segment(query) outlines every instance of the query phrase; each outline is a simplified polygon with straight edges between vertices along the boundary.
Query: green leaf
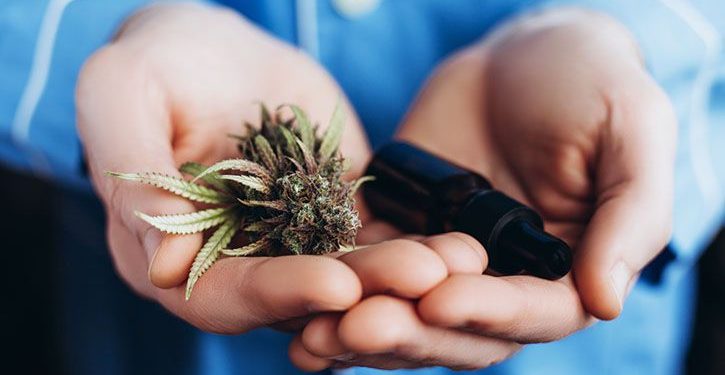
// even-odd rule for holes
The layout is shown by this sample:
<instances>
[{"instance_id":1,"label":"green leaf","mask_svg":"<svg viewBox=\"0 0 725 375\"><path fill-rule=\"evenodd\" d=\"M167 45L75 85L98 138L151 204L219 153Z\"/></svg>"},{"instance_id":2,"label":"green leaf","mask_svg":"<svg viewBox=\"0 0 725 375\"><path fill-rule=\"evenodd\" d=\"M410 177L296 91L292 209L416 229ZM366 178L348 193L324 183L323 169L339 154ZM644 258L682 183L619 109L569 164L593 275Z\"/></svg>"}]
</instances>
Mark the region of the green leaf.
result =
<instances>
[{"instance_id":1,"label":"green leaf","mask_svg":"<svg viewBox=\"0 0 725 375\"><path fill-rule=\"evenodd\" d=\"M305 165L308 173L312 174L317 172L318 166L316 161L311 152L308 151L304 145L301 140L297 139L298 145L302 152Z\"/></svg>"},{"instance_id":2,"label":"green leaf","mask_svg":"<svg viewBox=\"0 0 725 375\"><path fill-rule=\"evenodd\" d=\"M271 201L253 200L249 200L237 199L243 205L253 207L262 207L269 208L281 211L287 211L287 207L284 201L279 200Z\"/></svg>"},{"instance_id":3,"label":"green leaf","mask_svg":"<svg viewBox=\"0 0 725 375\"><path fill-rule=\"evenodd\" d=\"M193 181L202 178L207 175L213 173L225 170L235 170L254 175L261 178L266 181L272 181L269 171L257 163L244 159L226 159L228 160L223 160L211 166L201 173L197 175Z\"/></svg>"},{"instance_id":4,"label":"green leaf","mask_svg":"<svg viewBox=\"0 0 725 375\"><path fill-rule=\"evenodd\" d=\"M222 249L228 245L239 227L239 218L231 217L220 226L212 235L197 254L190 271L186 286L185 299L189 300L194 286L198 280L215 262L218 258Z\"/></svg>"},{"instance_id":5,"label":"green leaf","mask_svg":"<svg viewBox=\"0 0 725 375\"><path fill-rule=\"evenodd\" d=\"M303 166L298 161L293 158L289 157L286 158L294 165L294 166L296 170L300 172L304 172L305 170Z\"/></svg>"},{"instance_id":6,"label":"green leaf","mask_svg":"<svg viewBox=\"0 0 725 375\"><path fill-rule=\"evenodd\" d=\"M272 121L272 118L269 110L263 102L260 102L260 110L261 122L262 124L267 123Z\"/></svg>"},{"instance_id":7,"label":"green leaf","mask_svg":"<svg viewBox=\"0 0 725 375\"><path fill-rule=\"evenodd\" d=\"M301 140L311 153L314 153L315 149L315 138L314 129L309 119L305 113L302 109L295 105L289 105L294 114L297 121L298 128Z\"/></svg>"},{"instance_id":8,"label":"green leaf","mask_svg":"<svg viewBox=\"0 0 725 375\"><path fill-rule=\"evenodd\" d=\"M105 172L110 176L125 180L138 182L154 186L191 200L203 203L215 204L219 204L230 201L230 197L224 193L178 178L155 172L141 173L127 173Z\"/></svg>"},{"instance_id":9,"label":"green leaf","mask_svg":"<svg viewBox=\"0 0 725 375\"><path fill-rule=\"evenodd\" d=\"M342 102L342 100L339 100L334 110L331 118L322 140L319 151L320 159L324 162L336 153L340 143L346 118Z\"/></svg>"},{"instance_id":10,"label":"green leaf","mask_svg":"<svg viewBox=\"0 0 725 375\"><path fill-rule=\"evenodd\" d=\"M269 188L267 184L265 184L263 180L257 177L244 175L220 175L219 177L220 179L229 180L243 185L247 187L258 191L266 194L269 193Z\"/></svg>"},{"instance_id":11,"label":"green leaf","mask_svg":"<svg viewBox=\"0 0 725 375\"><path fill-rule=\"evenodd\" d=\"M196 177L209 167L202 164L193 162L186 162L180 166L179 170L180 172L191 176ZM228 189L224 182L219 180L219 175L216 173L209 173L201 178L204 182L217 189L221 191L227 192Z\"/></svg>"},{"instance_id":12,"label":"green leaf","mask_svg":"<svg viewBox=\"0 0 725 375\"><path fill-rule=\"evenodd\" d=\"M272 175L276 175L278 167L278 163L276 155L269 142L265 137L261 135L257 135L254 139L255 148L256 147L262 161L269 171L271 171Z\"/></svg>"},{"instance_id":13,"label":"green leaf","mask_svg":"<svg viewBox=\"0 0 725 375\"><path fill-rule=\"evenodd\" d=\"M137 216L156 228L166 233L179 234L189 234L201 232L214 226L218 225L227 219L231 208L230 206L225 208L215 208L183 214L152 216L139 212L134 212Z\"/></svg>"},{"instance_id":14,"label":"green leaf","mask_svg":"<svg viewBox=\"0 0 725 375\"><path fill-rule=\"evenodd\" d=\"M354 251L358 249L354 244L341 244L339 250L337 251L344 252L350 252Z\"/></svg>"},{"instance_id":15,"label":"green leaf","mask_svg":"<svg viewBox=\"0 0 725 375\"><path fill-rule=\"evenodd\" d=\"M249 232L265 232L269 230L272 226L272 225L263 221L258 221L245 226L242 231Z\"/></svg>"},{"instance_id":16,"label":"green leaf","mask_svg":"<svg viewBox=\"0 0 725 375\"><path fill-rule=\"evenodd\" d=\"M275 225L285 223L287 220L287 215L283 213L276 216L269 218L262 218L262 220L266 223ZM287 210L282 210L285 211Z\"/></svg>"},{"instance_id":17,"label":"green leaf","mask_svg":"<svg viewBox=\"0 0 725 375\"><path fill-rule=\"evenodd\" d=\"M252 243L247 245L240 248L230 249L225 249L220 251L225 255L238 257L242 256L246 256L254 254L264 250L270 247L270 241L268 236L264 236L264 237Z\"/></svg>"},{"instance_id":18,"label":"green leaf","mask_svg":"<svg viewBox=\"0 0 725 375\"><path fill-rule=\"evenodd\" d=\"M363 176L363 177L357 179L357 180L353 181L349 189L350 194L353 195L355 194L361 185L367 182L374 181L376 177L372 176Z\"/></svg>"},{"instance_id":19,"label":"green leaf","mask_svg":"<svg viewBox=\"0 0 725 375\"><path fill-rule=\"evenodd\" d=\"M288 154L296 161L302 162L302 157L298 148L297 142L296 141L297 137L284 126L279 127L280 132L283 137L285 141L285 148Z\"/></svg>"}]
</instances>

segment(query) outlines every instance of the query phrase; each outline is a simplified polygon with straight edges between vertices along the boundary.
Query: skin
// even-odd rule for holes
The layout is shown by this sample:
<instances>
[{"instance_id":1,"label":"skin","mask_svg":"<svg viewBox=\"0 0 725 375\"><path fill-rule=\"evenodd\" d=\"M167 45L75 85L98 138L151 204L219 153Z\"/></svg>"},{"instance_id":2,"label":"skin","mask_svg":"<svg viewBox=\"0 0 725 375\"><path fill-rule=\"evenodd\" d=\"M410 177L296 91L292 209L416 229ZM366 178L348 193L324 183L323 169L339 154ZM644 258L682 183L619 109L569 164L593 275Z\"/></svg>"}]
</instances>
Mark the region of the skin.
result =
<instances>
[{"instance_id":1,"label":"skin","mask_svg":"<svg viewBox=\"0 0 725 375\"><path fill-rule=\"evenodd\" d=\"M413 368L440 365L460 369L483 368L512 356L523 344L558 340L601 319L610 320L620 315L624 299L643 267L664 247L670 236L676 122L670 103L644 68L634 41L620 25L604 16L575 9L564 9L517 19L480 42L446 60L431 77L401 127L399 137L488 176L496 187L536 208L544 217L547 230L565 239L576 252L573 273L556 282L524 276L494 277L456 268L448 262L450 276L428 293L417 296L373 295L342 314L324 314L312 320L290 346L290 357L300 367L311 371L326 367L358 365L385 368ZM356 262L347 262L362 280L368 277ZM363 286L363 295L377 293Z\"/></svg>"},{"instance_id":2,"label":"skin","mask_svg":"<svg viewBox=\"0 0 725 375\"><path fill-rule=\"evenodd\" d=\"M76 94L79 133L84 146L93 184L105 207L108 222L106 235L117 272L136 292L159 303L176 315L203 330L221 333L241 333L260 326L282 324L321 311L343 311L359 301L362 289L360 280L348 265L332 257L303 256L270 258L229 258L218 261L197 283L190 301L184 301L183 290L190 265L202 242L202 235L163 235L135 216L134 210L153 215L190 212L195 208L187 201L152 187L120 181L106 176L105 171L138 172L156 171L178 176L177 166L191 160L208 164L238 155L234 143L226 134L242 132L242 120L258 122L260 100L273 108L280 104L294 103L304 107L312 119L325 123L342 94L338 86L319 65L292 47L270 37L231 11L192 4L155 6L145 9L128 20L113 41L90 57L81 71ZM347 106L349 115L341 148L352 163L350 177L359 175L371 153L355 113ZM396 232L368 217L363 206L361 211L368 233L361 233L361 241L378 241ZM447 276L440 260L438 270L423 273L414 281L416 294L433 286ZM402 240L396 245L421 250L419 242ZM419 256L411 255L412 265Z\"/></svg>"},{"instance_id":3,"label":"skin","mask_svg":"<svg viewBox=\"0 0 725 375\"><path fill-rule=\"evenodd\" d=\"M668 101L644 70L630 37L614 21L589 13L565 10L517 20L444 63L431 78L404 122L398 136L487 175L498 188L542 211L548 229L566 239L576 249L574 276L553 282L522 276L497 278L481 275L487 265L485 251L475 240L458 232L427 238L398 238L398 232L368 214L363 203L359 208L365 225L358 242L372 244L359 251L327 257L231 258L218 261L197 283L191 301L183 302L183 286L190 264L203 239L199 236L163 236L133 215L134 210L154 214L192 212L189 202L156 189L105 177L104 171L136 172L157 171L178 176L177 166L188 159L208 163L237 155L226 134L240 131L240 119L257 122L259 100L271 106L294 102L324 124L342 92L321 66L287 45L268 36L231 12L199 5L157 5L131 17L111 43L93 55L82 69L77 91L78 126L95 188L108 215L108 242L118 273L134 290L202 330L237 334L263 325L303 330L290 346L290 358L302 369L357 365L392 368L439 365L455 368L482 368L511 356L523 343L555 340L585 327L595 319L612 319L620 313L624 295L639 271L664 245L669 235L675 122ZM360 174L371 154L359 123L348 104L349 117L341 151L352 163L350 178Z\"/></svg>"}]
</instances>

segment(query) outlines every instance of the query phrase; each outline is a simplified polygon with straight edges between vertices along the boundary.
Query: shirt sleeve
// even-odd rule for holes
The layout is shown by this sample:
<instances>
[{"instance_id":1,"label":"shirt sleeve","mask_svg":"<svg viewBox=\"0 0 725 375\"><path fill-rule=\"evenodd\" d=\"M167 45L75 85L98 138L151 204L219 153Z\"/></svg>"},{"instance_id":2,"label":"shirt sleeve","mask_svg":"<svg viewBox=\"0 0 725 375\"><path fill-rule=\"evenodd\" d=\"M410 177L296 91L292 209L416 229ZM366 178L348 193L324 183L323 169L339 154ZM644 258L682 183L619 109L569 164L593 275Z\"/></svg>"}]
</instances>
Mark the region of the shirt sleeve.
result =
<instances>
[{"instance_id":1,"label":"shirt sleeve","mask_svg":"<svg viewBox=\"0 0 725 375\"><path fill-rule=\"evenodd\" d=\"M563 6L577 6L605 13L626 26L638 43L648 70L669 96L675 108L679 123L676 168L673 238L669 247L683 270L689 269L723 224L725 205L725 165L720 161L725 160L725 56L723 52L723 34L725 30L725 8L716 1L645 0L639 1L617 0L549 0L542 3L541 10Z\"/></svg>"},{"instance_id":2,"label":"shirt sleeve","mask_svg":"<svg viewBox=\"0 0 725 375\"><path fill-rule=\"evenodd\" d=\"M83 63L96 50L108 41L125 19L139 9L153 2L149 0L96 1L92 0L49 0L45 1L0 1L0 112L0 163L8 167L32 173L61 184L88 189L89 184L83 172L82 152L76 129L74 94L77 77Z\"/></svg>"}]
</instances>

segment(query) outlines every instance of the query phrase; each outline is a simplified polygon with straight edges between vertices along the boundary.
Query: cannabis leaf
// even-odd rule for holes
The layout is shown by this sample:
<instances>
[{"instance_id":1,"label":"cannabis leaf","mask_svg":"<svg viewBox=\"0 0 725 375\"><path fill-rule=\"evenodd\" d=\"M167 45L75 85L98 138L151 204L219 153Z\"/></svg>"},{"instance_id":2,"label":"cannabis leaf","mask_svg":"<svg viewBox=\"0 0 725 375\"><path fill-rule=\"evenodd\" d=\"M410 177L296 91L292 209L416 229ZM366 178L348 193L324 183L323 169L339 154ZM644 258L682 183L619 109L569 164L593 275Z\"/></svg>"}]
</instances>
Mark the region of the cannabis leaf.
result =
<instances>
[{"instance_id":1,"label":"cannabis leaf","mask_svg":"<svg viewBox=\"0 0 725 375\"><path fill-rule=\"evenodd\" d=\"M235 217L231 217L218 228L204 245L198 253L192 265L187 282L185 297L187 301L190 297L194 286L203 273L207 271L218 258L223 248L228 245L239 227L239 219Z\"/></svg>"},{"instance_id":2,"label":"cannabis leaf","mask_svg":"<svg viewBox=\"0 0 725 375\"><path fill-rule=\"evenodd\" d=\"M364 176L354 181L350 186L350 193L354 195L357 191L364 183L369 182L375 180L375 176Z\"/></svg>"},{"instance_id":3,"label":"cannabis leaf","mask_svg":"<svg viewBox=\"0 0 725 375\"><path fill-rule=\"evenodd\" d=\"M300 136L301 141L307 148L310 152L314 153L315 149L315 140L314 129L309 119L303 110L297 106L293 105L289 105L294 114L296 119L299 130Z\"/></svg>"},{"instance_id":4,"label":"cannabis leaf","mask_svg":"<svg viewBox=\"0 0 725 375\"><path fill-rule=\"evenodd\" d=\"M266 236L252 243L247 245L240 248L232 249L223 249L221 250L224 255L237 257L240 256L246 256L254 254L262 250L269 245L269 240L268 236Z\"/></svg>"},{"instance_id":5,"label":"cannabis leaf","mask_svg":"<svg viewBox=\"0 0 725 375\"><path fill-rule=\"evenodd\" d=\"M191 181L159 173L127 173L107 172L112 177L152 185L203 205L198 211L189 213L172 213L155 216L137 212L137 216L159 230L170 234L188 234L213 231L196 255L188 276L185 297L189 299L195 284L208 269L221 257L241 256L307 254L323 254L342 249L348 250L354 248L354 239L361 224L354 206L354 195L359 186L370 178L364 177L350 183L341 179L347 164L338 151L345 120L343 107L340 101L332 114L329 126L321 137L316 136L316 129L303 110L295 105L288 105L294 115L294 119L282 119L279 107L274 114L261 104L260 127L244 122L245 135L231 135L237 140L240 157L222 160L210 166L189 162L182 164L178 171L191 177ZM229 248L235 235L242 231L245 236L239 236L239 247Z\"/></svg>"},{"instance_id":6,"label":"cannabis leaf","mask_svg":"<svg viewBox=\"0 0 725 375\"><path fill-rule=\"evenodd\" d=\"M284 127L280 127L280 133L285 141L285 148L286 152L290 155L289 157L296 161L302 161L301 155L297 142L298 138L293 135L291 131Z\"/></svg>"},{"instance_id":7,"label":"cannabis leaf","mask_svg":"<svg viewBox=\"0 0 725 375\"><path fill-rule=\"evenodd\" d=\"M217 204L221 204L229 200L230 197L224 193L204 187L193 182L186 181L180 178L170 176L160 173L153 172L145 173L127 173L105 172L110 176L116 177L124 180L135 181L157 187L171 192L182 197L201 203Z\"/></svg>"},{"instance_id":8,"label":"cannabis leaf","mask_svg":"<svg viewBox=\"0 0 725 375\"><path fill-rule=\"evenodd\" d=\"M272 209L280 211L285 211L286 207L285 202L280 200L274 201L252 200L245 200L239 199L240 203L245 206L256 207L263 207Z\"/></svg>"},{"instance_id":9,"label":"cannabis leaf","mask_svg":"<svg viewBox=\"0 0 725 375\"><path fill-rule=\"evenodd\" d=\"M256 177L243 175L221 175L217 178L236 182L247 187L258 191L264 193L269 193L269 188L262 179Z\"/></svg>"},{"instance_id":10,"label":"cannabis leaf","mask_svg":"<svg viewBox=\"0 0 725 375\"><path fill-rule=\"evenodd\" d=\"M258 163L244 159L228 159L219 162L209 167L195 177L192 181L193 182L206 176L213 173L225 170L234 170L255 175L267 181L271 181L270 172L260 165Z\"/></svg>"},{"instance_id":11,"label":"cannabis leaf","mask_svg":"<svg viewBox=\"0 0 725 375\"><path fill-rule=\"evenodd\" d=\"M191 176L196 177L206 170L208 167L203 165L199 163L191 162L186 162L179 167L180 172ZM224 182L218 180L218 174L213 172L205 175L201 177L201 180L209 185L214 188L221 191L226 191L227 187Z\"/></svg>"},{"instance_id":12,"label":"cannabis leaf","mask_svg":"<svg viewBox=\"0 0 725 375\"><path fill-rule=\"evenodd\" d=\"M148 223L158 229L164 232L174 234L191 234L200 232L220 224L225 221L232 210L232 207L216 208L182 214L152 216L139 212L134 213Z\"/></svg>"},{"instance_id":13,"label":"cannabis leaf","mask_svg":"<svg viewBox=\"0 0 725 375\"><path fill-rule=\"evenodd\" d=\"M273 175L277 173L278 162L274 151L265 137L261 135L257 135L254 139L254 143L259 153L261 159L264 165Z\"/></svg>"},{"instance_id":14,"label":"cannabis leaf","mask_svg":"<svg viewBox=\"0 0 725 375\"><path fill-rule=\"evenodd\" d=\"M324 161L328 160L338 149L344 127L345 120L346 120L341 101L338 101L327 129L326 130L319 149L320 159Z\"/></svg>"}]
</instances>

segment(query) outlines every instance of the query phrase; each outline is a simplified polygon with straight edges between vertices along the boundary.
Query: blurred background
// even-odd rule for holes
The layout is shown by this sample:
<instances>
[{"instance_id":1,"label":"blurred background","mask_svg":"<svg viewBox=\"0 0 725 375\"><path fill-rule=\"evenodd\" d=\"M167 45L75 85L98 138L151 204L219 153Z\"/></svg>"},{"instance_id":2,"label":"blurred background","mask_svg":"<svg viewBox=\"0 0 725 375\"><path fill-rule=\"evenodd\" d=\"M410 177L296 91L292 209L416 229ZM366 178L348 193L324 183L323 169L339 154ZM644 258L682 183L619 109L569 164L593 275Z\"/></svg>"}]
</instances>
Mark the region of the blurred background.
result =
<instances>
[{"instance_id":1,"label":"blurred background","mask_svg":"<svg viewBox=\"0 0 725 375\"><path fill-rule=\"evenodd\" d=\"M72 215L73 207L68 207L69 201L78 204L98 204L82 194L62 191L38 179L0 168L0 205L5 208L1 221L5 269L2 273L3 301L0 316L6 348L0 352L0 367L10 371L4 373L57 374L64 361L70 360L64 354L61 329L63 319L100 319L87 312L93 304L103 303L116 305L120 309L129 309L128 319L157 320L156 327L170 337L187 337L184 332L192 329L179 320L165 318L166 312L156 305L142 300L131 293L114 274L108 254L87 252L89 258L81 264L68 264L68 258L62 259L61 254L75 249L54 249L57 236L75 235L51 225L56 220L73 220L59 215ZM725 375L725 230L721 232L701 258L696 315L686 371L693 375ZM106 300L101 296L82 295L60 296L61 282L105 283L104 287L118 290L123 300ZM164 346L156 346L145 352L151 355L166 355L170 362L181 353L162 353ZM82 224L99 228L95 233L100 236L103 232L103 217L96 222ZM87 274L108 276L100 279L96 277L84 279ZM99 343L99 353L113 348L104 348L104 343ZM100 324L88 324L90 330L104 326ZM102 238L87 238L88 242L102 241ZM143 358L134 358L134 362L143 364ZM133 340L141 345L149 340ZM143 319L137 314L143 310Z\"/></svg>"}]
</instances>

